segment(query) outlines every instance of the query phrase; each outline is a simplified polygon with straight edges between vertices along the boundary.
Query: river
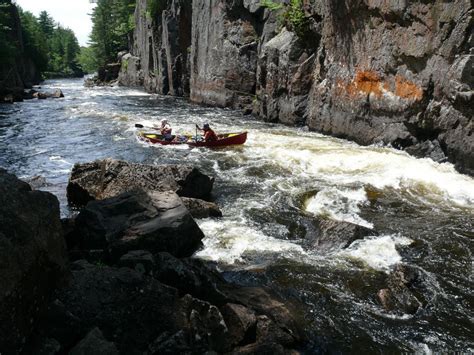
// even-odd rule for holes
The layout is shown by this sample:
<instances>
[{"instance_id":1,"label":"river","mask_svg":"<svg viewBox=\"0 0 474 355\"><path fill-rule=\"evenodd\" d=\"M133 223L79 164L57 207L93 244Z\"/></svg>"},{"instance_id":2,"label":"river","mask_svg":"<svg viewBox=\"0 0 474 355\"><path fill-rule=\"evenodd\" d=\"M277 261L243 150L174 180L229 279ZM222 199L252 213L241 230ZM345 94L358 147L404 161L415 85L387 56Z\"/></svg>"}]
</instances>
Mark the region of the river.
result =
<instances>
[{"instance_id":1,"label":"river","mask_svg":"<svg viewBox=\"0 0 474 355\"><path fill-rule=\"evenodd\" d=\"M474 302L473 271L474 231L474 179L456 172L451 164L439 164L427 159L416 159L400 151L380 146L363 147L353 143L307 131L259 121L231 110L196 106L183 99L159 96L128 88L84 88L81 80L46 81L42 89L59 88L66 94L64 99L37 100L0 106L0 166L25 179L41 174L48 184L41 188L55 194L60 199L62 216L75 213L68 208L65 193L68 177L73 164L108 157L152 164L187 163L199 167L203 172L216 176L214 198L223 210L224 218L198 220L206 236L204 248L195 256L216 262L227 278L243 284L266 284L299 306L305 326L314 342L307 352L417 352L474 351ZM149 146L137 140L135 124L156 125L163 117L169 119L176 132L193 132L195 123L209 122L217 132L249 130L249 137L245 146L213 150L180 146ZM412 316L386 312L377 301L377 290L386 287L385 276L397 262L415 266L426 277L428 304ZM364 225L380 232L355 243L345 250L323 253L307 248L305 241L309 220L318 215Z\"/></svg>"}]
</instances>

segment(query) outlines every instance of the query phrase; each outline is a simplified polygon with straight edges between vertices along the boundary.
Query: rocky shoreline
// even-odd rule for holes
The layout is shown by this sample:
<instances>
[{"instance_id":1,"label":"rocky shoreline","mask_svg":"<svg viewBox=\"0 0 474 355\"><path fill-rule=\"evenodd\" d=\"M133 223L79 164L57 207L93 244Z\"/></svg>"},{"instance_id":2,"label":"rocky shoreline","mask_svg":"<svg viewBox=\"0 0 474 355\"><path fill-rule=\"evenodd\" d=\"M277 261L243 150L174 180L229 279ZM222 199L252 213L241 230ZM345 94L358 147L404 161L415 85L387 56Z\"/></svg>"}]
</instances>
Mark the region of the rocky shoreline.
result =
<instances>
[{"instance_id":1,"label":"rocky shoreline","mask_svg":"<svg viewBox=\"0 0 474 355\"><path fill-rule=\"evenodd\" d=\"M49 193L35 190L4 170L0 170L0 272L3 293L0 297L1 354L31 353L48 354L131 354L218 353L247 354L268 353L283 354L304 352L312 341L305 332L305 322L300 304L295 300L281 298L276 290L258 286L241 286L225 280L214 264L191 257L201 246L204 235L193 218L221 217L219 207L209 201L215 179L190 166L179 165L153 166L106 159L74 166L67 189L69 203L80 210L75 218L60 220L58 199ZM387 285L375 295L382 308L396 314L414 314L428 305L432 296L426 288L426 276L417 269L400 264L385 276ZM307 237L306 248L322 253L346 248L354 241L377 233L373 230L343 222L307 218L313 226Z\"/></svg>"},{"instance_id":2,"label":"rocky shoreline","mask_svg":"<svg viewBox=\"0 0 474 355\"><path fill-rule=\"evenodd\" d=\"M74 166L68 190L69 203L84 206L76 218L60 221L58 200L49 193L35 190L4 170L0 171L2 202L0 235L2 267L0 273L3 290L0 315L3 336L0 342L1 354L30 353L112 354L203 353L209 351L241 354L267 352L282 354L292 352L304 344L304 338L294 318L291 303L282 301L273 291L260 287L242 287L226 282L212 265L190 257L200 246L204 236L180 196L201 216L207 216L211 202L203 202L196 197L209 197L214 180L194 169L184 166L154 167L109 160ZM216 206L212 206L212 211L220 213Z\"/></svg>"}]
</instances>

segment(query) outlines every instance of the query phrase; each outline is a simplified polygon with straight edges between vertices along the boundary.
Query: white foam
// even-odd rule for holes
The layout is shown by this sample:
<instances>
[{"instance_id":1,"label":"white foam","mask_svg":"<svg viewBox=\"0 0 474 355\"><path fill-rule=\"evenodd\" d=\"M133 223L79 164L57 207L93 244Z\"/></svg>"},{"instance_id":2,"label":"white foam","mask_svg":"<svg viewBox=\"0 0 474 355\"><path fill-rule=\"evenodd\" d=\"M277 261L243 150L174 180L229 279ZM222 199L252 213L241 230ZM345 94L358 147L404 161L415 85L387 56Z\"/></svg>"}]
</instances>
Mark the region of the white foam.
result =
<instances>
[{"instance_id":1,"label":"white foam","mask_svg":"<svg viewBox=\"0 0 474 355\"><path fill-rule=\"evenodd\" d=\"M244 255L254 252L267 252L284 253L287 255L293 253L301 254L305 252L300 246L285 240L281 240L267 236L262 232L251 227L245 226L245 222L230 221L223 223L220 221L208 220L204 220L200 222L200 227L207 237L203 240L204 249L197 253L196 256L204 259L222 262L229 264L233 264L243 260Z\"/></svg>"},{"instance_id":2,"label":"white foam","mask_svg":"<svg viewBox=\"0 0 474 355\"><path fill-rule=\"evenodd\" d=\"M360 225L369 228L373 228L373 224L365 220L358 215L360 212L360 206L368 202L366 193L363 188L357 189L339 189L335 187L323 189L307 201L306 207L306 211L318 215L325 215L330 217L331 219L348 222Z\"/></svg>"},{"instance_id":3,"label":"white foam","mask_svg":"<svg viewBox=\"0 0 474 355\"><path fill-rule=\"evenodd\" d=\"M338 255L346 258L360 260L370 267L377 270L388 271L390 267L402 261L402 258L396 249L396 245L409 245L413 242L411 239L397 235L384 235L386 236L368 237L364 239L355 241L348 248L338 252Z\"/></svg>"}]
</instances>

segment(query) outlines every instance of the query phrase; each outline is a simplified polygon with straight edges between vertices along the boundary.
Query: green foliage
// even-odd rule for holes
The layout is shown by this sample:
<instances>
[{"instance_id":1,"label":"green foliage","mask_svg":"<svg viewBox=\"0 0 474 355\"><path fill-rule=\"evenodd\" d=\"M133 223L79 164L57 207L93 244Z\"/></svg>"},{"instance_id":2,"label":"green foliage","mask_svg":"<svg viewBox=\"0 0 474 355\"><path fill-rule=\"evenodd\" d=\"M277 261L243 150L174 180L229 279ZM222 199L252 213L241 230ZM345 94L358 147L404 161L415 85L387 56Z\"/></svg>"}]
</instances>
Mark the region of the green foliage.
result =
<instances>
[{"instance_id":1,"label":"green foliage","mask_svg":"<svg viewBox=\"0 0 474 355\"><path fill-rule=\"evenodd\" d=\"M290 0L290 4L288 7L285 15L288 22L293 30L300 38L304 38L308 34L309 30L309 25L308 20L305 15L303 8L302 0Z\"/></svg>"},{"instance_id":2,"label":"green foliage","mask_svg":"<svg viewBox=\"0 0 474 355\"><path fill-rule=\"evenodd\" d=\"M39 16L38 18L39 26L41 30L48 39L51 38L54 32L55 27L55 23L52 17L46 11L42 11Z\"/></svg>"},{"instance_id":3,"label":"green foliage","mask_svg":"<svg viewBox=\"0 0 474 355\"><path fill-rule=\"evenodd\" d=\"M25 55L33 61L39 71L44 73L48 68L48 50L47 39L45 35L41 30L41 28L37 18L32 13L19 10L21 22L24 51Z\"/></svg>"},{"instance_id":4,"label":"green foliage","mask_svg":"<svg viewBox=\"0 0 474 355\"><path fill-rule=\"evenodd\" d=\"M14 5L8 4L0 3L0 64L9 64L14 61L14 58L17 52L17 47L13 41L12 36L13 20L11 14L11 7Z\"/></svg>"},{"instance_id":5,"label":"green foliage","mask_svg":"<svg viewBox=\"0 0 474 355\"><path fill-rule=\"evenodd\" d=\"M97 59L96 63L98 67L106 64L115 61L117 53L128 48L128 36L134 27L134 22L133 15L135 7L135 0L99 0L92 14L93 29L90 37L91 45Z\"/></svg>"},{"instance_id":6,"label":"green foliage","mask_svg":"<svg viewBox=\"0 0 474 355\"><path fill-rule=\"evenodd\" d=\"M47 73L52 72L57 76L69 75L82 73L78 64L76 58L79 53L79 47L77 39L73 31L57 26L51 16L45 11L41 12L37 19L31 12L23 11L19 6L12 4L8 1L0 0L0 64L4 64L11 65L20 55L27 58L34 63L40 73ZM19 40L20 34L15 32L21 30L22 44ZM19 20L16 16L17 12L14 6L18 9Z\"/></svg>"},{"instance_id":7,"label":"green foliage","mask_svg":"<svg viewBox=\"0 0 474 355\"><path fill-rule=\"evenodd\" d=\"M50 56L49 71L57 73L62 73L67 76L71 76L80 71L79 62L78 64L77 58L80 52L80 48L77 39L72 30L63 28L59 26L54 30L49 42L50 48Z\"/></svg>"},{"instance_id":8,"label":"green foliage","mask_svg":"<svg viewBox=\"0 0 474 355\"><path fill-rule=\"evenodd\" d=\"M261 0L261 5L267 8L272 11L279 11L278 20L281 26L285 26L296 33L300 38L306 38L310 30L309 26L309 22L304 12L302 0L290 0L290 2L286 4L281 3L277 3L271 0Z\"/></svg>"},{"instance_id":9,"label":"green foliage","mask_svg":"<svg viewBox=\"0 0 474 355\"><path fill-rule=\"evenodd\" d=\"M159 16L165 9L167 5L167 1L165 0L148 0L147 5L147 16L149 19L153 19Z\"/></svg>"},{"instance_id":10,"label":"green foliage","mask_svg":"<svg viewBox=\"0 0 474 355\"><path fill-rule=\"evenodd\" d=\"M279 3L275 3L274 1L270 0L261 0L261 3L260 3L262 6L267 8L272 11L279 10L283 8L283 4Z\"/></svg>"},{"instance_id":11,"label":"green foliage","mask_svg":"<svg viewBox=\"0 0 474 355\"><path fill-rule=\"evenodd\" d=\"M90 47L80 47L80 52L77 57L77 60L80 66L85 73L90 73L88 74L94 73L97 69L98 65L94 50Z\"/></svg>"}]
</instances>

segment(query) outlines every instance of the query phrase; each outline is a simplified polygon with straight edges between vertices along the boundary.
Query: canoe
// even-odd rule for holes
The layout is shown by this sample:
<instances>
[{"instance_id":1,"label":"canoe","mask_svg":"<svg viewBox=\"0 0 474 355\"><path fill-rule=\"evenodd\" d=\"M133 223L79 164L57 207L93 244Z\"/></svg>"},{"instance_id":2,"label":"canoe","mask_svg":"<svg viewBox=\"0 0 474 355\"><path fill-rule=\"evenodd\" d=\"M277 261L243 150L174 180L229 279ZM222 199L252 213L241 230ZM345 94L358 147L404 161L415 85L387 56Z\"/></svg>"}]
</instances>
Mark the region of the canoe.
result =
<instances>
[{"instance_id":1,"label":"canoe","mask_svg":"<svg viewBox=\"0 0 474 355\"><path fill-rule=\"evenodd\" d=\"M193 136L179 136L175 137L172 141L168 141L164 140L162 135L154 133L149 133L140 131L138 134L138 138L143 141L153 144L170 145L177 145L186 144L193 147L218 147L236 145L240 145L245 143L247 138L247 132L231 133L222 134L218 134L218 140L209 142L201 141L195 141Z\"/></svg>"}]
</instances>

